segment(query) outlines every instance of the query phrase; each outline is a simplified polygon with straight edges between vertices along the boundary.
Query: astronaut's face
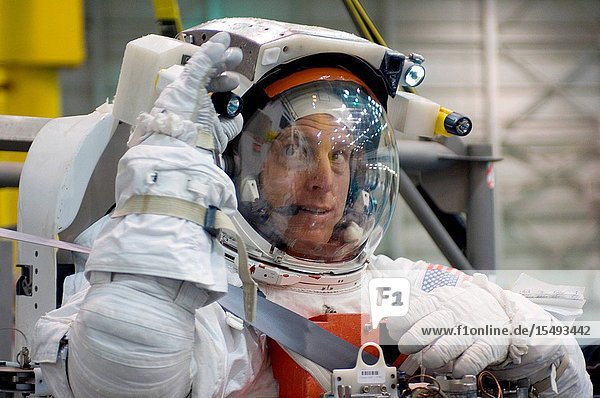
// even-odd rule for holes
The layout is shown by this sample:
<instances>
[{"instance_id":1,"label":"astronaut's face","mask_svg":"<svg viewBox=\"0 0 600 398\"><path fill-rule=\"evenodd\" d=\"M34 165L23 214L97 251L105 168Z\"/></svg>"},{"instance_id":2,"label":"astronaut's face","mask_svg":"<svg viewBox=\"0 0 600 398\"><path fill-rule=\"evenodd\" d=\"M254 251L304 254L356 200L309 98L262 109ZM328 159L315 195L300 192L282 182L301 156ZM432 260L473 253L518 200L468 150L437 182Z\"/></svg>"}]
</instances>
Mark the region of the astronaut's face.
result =
<instances>
[{"instance_id":1,"label":"astronaut's face","mask_svg":"<svg viewBox=\"0 0 600 398\"><path fill-rule=\"evenodd\" d=\"M335 250L339 245L335 243L334 230L343 215L349 187L350 175L350 134L344 125L336 122L333 116L326 114L315 114L300 118L280 132L271 147L263 166L261 174L261 184L263 197L273 210L271 214L271 225L285 239L289 254L300 253L314 253L315 257L327 257L326 250Z\"/></svg>"},{"instance_id":2,"label":"astronaut's face","mask_svg":"<svg viewBox=\"0 0 600 398\"><path fill-rule=\"evenodd\" d=\"M325 269L331 264L350 262L359 255L373 250L375 246L366 245L378 241L390 218L397 192L397 152L393 130L390 126L383 105L357 78L346 70L333 68L317 68L313 70L301 70L265 88L268 101L250 114L243 130L231 147L233 169L230 173L235 183L239 211L245 222L240 226L248 229L248 238L266 260L276 262L290 269Z\"/></svg>"}]
</instances>

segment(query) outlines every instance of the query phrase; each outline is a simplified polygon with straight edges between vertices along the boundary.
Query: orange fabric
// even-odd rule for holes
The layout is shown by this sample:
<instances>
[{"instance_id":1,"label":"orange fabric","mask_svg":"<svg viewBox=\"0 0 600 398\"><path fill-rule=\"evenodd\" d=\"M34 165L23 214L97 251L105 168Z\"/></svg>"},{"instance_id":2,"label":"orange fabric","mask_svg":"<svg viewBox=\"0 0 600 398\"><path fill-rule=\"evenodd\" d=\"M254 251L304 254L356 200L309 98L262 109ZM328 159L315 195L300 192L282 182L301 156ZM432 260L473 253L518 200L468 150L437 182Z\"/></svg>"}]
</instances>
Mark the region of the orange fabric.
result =
<instances>
[{"instance_id":1,"label":"orange fabric","mask_svg":"<svg viewBox=\"0 0 600 398\"><path fill-rule=\"evenodd\" d=\"M294 73L271 84L264 89L265 93L271 98L272 98L291 88L304 84L321 80L342 81L350 81L360 85L368 90L367 86L356 76L350 72L339 68L325 67L317 68L302 70Z\"/></svg>"},{"instance_id":2,"label":"orange fabric","mask_svg":"<svg viewBox=\"0 0 600 398\"><path fill-rule=\"evenodd\" d=\"M303 369L272 339L268 339L268 343L274 377L278 381L279 387L279 398L316 398L321 396L324 392L318 383L314 380L310 374ZM366 333L362 337L362 327L369 318L363 318L363 314L338 314L334 313L321 315L309 319L326 330L349 342L357 347L361 346L363 342L369 341L378 342L378 330L372 330ZM371 351L367 349L367 351L374 355L378 355L377 351Z\"/></svg>"}]
</instances>

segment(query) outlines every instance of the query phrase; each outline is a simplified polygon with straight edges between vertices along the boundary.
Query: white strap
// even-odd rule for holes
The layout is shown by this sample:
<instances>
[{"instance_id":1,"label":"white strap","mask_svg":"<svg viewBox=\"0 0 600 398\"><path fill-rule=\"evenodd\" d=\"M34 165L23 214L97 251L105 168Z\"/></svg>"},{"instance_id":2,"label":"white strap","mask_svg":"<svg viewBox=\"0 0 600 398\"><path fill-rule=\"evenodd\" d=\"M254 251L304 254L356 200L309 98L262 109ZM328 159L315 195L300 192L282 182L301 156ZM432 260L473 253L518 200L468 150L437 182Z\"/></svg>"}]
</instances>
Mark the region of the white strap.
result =
<instances>
[{"instance_id":1,"label":"white strap","mask_svg":"<svg viewBox=\"0 0 600 398\"><path fill-rule=\"evenodd\" d=\"M552 389L554 393L558 394L556 381L560 378L567 368L569 364L569 359L568 354L564 354L557 368L554 362L551 366L551 374L544 379L533 384L530 394L530 396L535 397L539 396L535 394L541 393L549 389Z\"/></svg>"},{"instance_id":2,"label":"white strap","mask_svg":"<svg viewBox=\"0 0 600 398\"><path fill-rule=\"evenodd\" d=\"M207 208L197 203L174 197L151 195L134 195L127 200L124 205L116 208L111 217L121 217L131 214L152 214L176 217L193 222L201 226L215 237L221 229L234 237L237 245L238 254L238 272L243 284L244 298L244 308L246 319L252 323L256 310L256 302L257 286L251 276L248 264L248 257L245 244L238 232L236 227L228 216L215 206Z\"/></svg>"},{"instance_id":3,"label":"white strap","mask_svg":"<svg viewBox=\"0 0 600 398\"><path fill-rule=\"evenodd\" d=\"M213 135L207 132L200 130L198 130L195 144L196 146L197 147L212 151L214 151L216 148L214 137Z\"/></svg>"}]
</instances>

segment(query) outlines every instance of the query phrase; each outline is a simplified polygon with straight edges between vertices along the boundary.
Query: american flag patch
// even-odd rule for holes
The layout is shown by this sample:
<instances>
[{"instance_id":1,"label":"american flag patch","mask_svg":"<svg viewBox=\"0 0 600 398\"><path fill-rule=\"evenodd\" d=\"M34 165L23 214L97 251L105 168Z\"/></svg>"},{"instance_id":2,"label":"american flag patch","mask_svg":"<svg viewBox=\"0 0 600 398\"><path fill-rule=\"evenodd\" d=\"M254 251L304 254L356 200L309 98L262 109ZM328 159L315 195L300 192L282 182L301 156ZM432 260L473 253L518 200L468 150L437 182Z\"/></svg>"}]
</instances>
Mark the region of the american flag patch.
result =
<instances>
[{"instance_id":1,"label":"american flag patch","mask_svg":"<svg viewBox=\"0 0 600 398\"><path fill-rule=\"evenodd\" d=\"M457 270L457 269L440 265L429 264L425 273L422 284L421 290L428 293L437 288L443 286L455 286L458 282L461 271Z\"/></svg>"}]
</instances>

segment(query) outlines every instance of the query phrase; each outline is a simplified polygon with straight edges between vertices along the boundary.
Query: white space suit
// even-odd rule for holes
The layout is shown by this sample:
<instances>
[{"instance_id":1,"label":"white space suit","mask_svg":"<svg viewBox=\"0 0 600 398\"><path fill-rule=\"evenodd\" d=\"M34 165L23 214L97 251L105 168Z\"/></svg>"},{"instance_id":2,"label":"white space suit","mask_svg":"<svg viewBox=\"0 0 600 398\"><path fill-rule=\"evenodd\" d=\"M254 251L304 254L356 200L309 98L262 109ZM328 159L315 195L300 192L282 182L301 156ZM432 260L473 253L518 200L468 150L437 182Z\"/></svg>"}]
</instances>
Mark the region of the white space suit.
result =
<instances>
[{"instance_id":1,"label":"white space suit","mask_svg":"<svg viewBox=\"0 0 600 398\"><path fill-rule=\"evenodd\" d=\"M522 297L499 288L482 277L469 278L462 274L425 286L427 263L371 255L390 218L397 189L395 143L382 106L361 79L346 69L299 71L277 79L266 86L267 99L246 122L245 131L233 145L231 155L236 166L232 179L216 166L211 150L222 151L241 129L241 117L230 119L217 118L207 92L232 90L238 81L220 72L233 68L241 59L239 51L229 49L229 35L220 33L204 44L189 62L183 75L163 92L151 113L143 115L129 142L130 149L120 161L116 185L117 212L133 197L159 196L178 199L203 207L216 206L225 214L234 215L239 206L241 216L236 220L251 231L246 237L268 241L273 255L281 257L271 267L283 266L291 274L330 278L326 289L303 279L292 285L268 284L255 274L260 289L268 299L307 317L333 310L339 313L361 312L360 291L371 270L400 269L413 286L408 316L390 322L390 331L408 352L423 352L422 361L430 369L455 359L455 375L478 372L490 365L507 379L531 377L533 383L551 377L561 397L591 397L591 387L579 348L565 338L556 344L532 345L528 340L486 339L425 341L413 327L418 324L453 326L459 321L473 326L485 322L485 317L508 324L524 319L550 320L550 315ZM56 397L188 397L274 397L278 395L264 335L225 311L214 301L227 291L227 283L240 285L235 266L224 259L223 246L197 223L186 218L136 209L100 220L84 237L94 244L85 268L87 282L60 307L41 318L36 327L34 360L40 362L47 381ZM197 133L214 136L213 145L198 144ZM552 376L567 353L569 361L564 374ZM550 388L539 396L557 396ZM335 282L352 278L353 283Z\"/></svg>"}]
</instances>

